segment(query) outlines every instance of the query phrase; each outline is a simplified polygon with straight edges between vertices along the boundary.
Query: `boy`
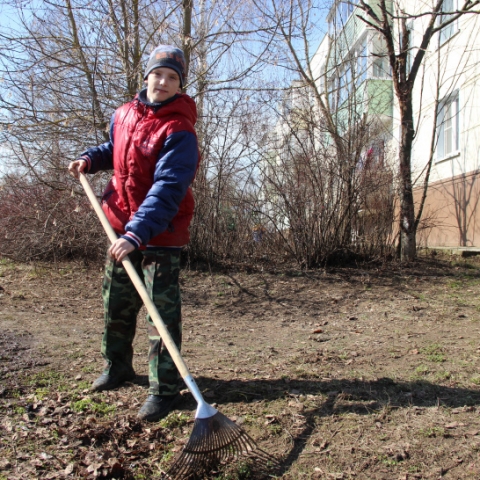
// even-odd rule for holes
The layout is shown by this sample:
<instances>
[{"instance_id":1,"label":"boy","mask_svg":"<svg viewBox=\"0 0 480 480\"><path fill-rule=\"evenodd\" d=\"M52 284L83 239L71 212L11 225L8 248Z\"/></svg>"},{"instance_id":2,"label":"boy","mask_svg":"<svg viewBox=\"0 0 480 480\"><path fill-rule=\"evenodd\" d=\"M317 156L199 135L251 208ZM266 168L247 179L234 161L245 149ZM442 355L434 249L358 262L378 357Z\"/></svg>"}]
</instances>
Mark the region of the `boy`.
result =
<instances>
[{"instance_id":1,"label":"boy","mask_svg":"<svg viewBox=\"0 0 480 480\"><path fill-rule=\"evenodd\" d=\"M101 352L106 362L105 370L92 384L92 391L110 390L136 377L132 365L136 318L143 303L120 262L127 254L142 278L178 349L181 344L181 305L179 285L180 250L189 240L189 225L193 215L194 203L191 187L199 161L198 145L194 127L197 117L195 102L181 91L185 81L185 59L182 51L170 45L160 45L151 53L144 76L146 86L133 100L117 109L111 120L109 142L89 149L69 165L69 172L78 179L79 172L92 174L102 170L114 169L114 173L103 195L102 206L112 226L119 236L108 250L102 293L105 313L105 328L102 341ZM149 394L138 414L139 418L149 421L155 421L169 414L179 390L179 374L151 319L147 316L149 343Z\"/></svg>"}]
</instances>

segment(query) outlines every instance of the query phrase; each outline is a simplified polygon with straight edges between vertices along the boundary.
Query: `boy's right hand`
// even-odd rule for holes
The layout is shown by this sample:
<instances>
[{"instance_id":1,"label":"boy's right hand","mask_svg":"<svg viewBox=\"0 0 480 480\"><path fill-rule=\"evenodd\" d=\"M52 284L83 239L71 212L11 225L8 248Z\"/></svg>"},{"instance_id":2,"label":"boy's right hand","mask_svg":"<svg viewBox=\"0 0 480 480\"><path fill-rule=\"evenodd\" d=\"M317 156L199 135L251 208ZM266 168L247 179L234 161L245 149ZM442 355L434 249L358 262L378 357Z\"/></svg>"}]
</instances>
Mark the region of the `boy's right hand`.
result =
<instances>
[{"instance_id":1,"label":"boy's right hand","mask_svg":"<svg viewBox=\"0 0 480 480\"><path fill-rule=\"evenodd\" d=\"M85 173L85 170L87 166L87 161L81 158L70 163L68 169L70 174L76 178L78 179L80 173Z\"/></svg>"}]
</instances>

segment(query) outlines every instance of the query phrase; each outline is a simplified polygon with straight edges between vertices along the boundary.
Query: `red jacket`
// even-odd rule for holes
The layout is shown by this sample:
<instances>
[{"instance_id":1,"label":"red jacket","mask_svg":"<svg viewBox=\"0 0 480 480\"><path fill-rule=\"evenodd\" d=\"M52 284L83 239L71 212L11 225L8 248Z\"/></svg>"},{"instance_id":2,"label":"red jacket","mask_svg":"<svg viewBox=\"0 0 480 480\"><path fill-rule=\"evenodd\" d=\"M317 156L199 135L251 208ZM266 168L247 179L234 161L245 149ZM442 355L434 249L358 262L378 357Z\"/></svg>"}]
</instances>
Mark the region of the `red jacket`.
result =
<instances>
[{"instance_id":1,"label":"red jacket","mask_svg":"<svg viewBox=\"0 0 480 480\"><path fill-rule=\"evenodd\" d=\"M194 212L194 201L190 186L194 178L199 160L198 146L194 127L197 117L195 102L188 95L179 95L171 101L158 105L147 103L143 91L134 100L117 109L111 121L111 142L88 150L84 153L90 160L89 173L113 167L114 174L103 195L103 208L114 230L138 246L143 245L179 247L189 243L189 226Z\"/></svg>"}]
</instances>

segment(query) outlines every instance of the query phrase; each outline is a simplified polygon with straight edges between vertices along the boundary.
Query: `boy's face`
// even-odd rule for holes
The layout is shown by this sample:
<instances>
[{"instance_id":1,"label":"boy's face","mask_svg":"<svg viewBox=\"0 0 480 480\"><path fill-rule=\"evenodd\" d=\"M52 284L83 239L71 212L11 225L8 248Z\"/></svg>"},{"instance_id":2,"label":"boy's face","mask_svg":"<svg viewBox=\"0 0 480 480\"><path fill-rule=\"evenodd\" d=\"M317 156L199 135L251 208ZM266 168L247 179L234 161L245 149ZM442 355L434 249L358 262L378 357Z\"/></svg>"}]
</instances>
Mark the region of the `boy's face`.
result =
<instances>
[{"instance_id":1,"label":"boy's face","mask_svg":"<svg viewBox=\"0 0 480 480\"><path fill-rule=\"evenodd\" d=\"M162 102L181 92L179 74L174 70L167 67L158 67L151 71L145 81L147 85L147 98L149 102L154 103Z\"/></svg>"}]
</instances>

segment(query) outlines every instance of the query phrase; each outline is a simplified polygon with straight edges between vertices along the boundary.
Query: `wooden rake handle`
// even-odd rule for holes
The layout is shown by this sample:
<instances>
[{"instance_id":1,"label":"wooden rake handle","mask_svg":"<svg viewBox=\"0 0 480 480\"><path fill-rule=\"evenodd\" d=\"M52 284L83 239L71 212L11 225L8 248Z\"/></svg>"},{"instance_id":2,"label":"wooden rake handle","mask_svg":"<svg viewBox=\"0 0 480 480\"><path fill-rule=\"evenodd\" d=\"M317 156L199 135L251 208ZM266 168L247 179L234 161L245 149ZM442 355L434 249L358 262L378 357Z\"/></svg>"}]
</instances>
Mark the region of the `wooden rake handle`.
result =
<instances>
[{"instance_id":1,"label":"wooden rake handle","mask_svg":"<svg viewBox=\"0 0 480 480\"><path fill-rule=\"evenodd\" d=\"M151 299L143 283L128 256L122 260L122 264L143 301L150 316L162 339L183 379L190 376L189 371L178 349L166 327L155 305ZM87 179L83 173L79 173L79 179L109 239L113 243L119 238L111 226L104 212Z\"/></svg>"}]
</instances>

